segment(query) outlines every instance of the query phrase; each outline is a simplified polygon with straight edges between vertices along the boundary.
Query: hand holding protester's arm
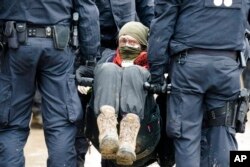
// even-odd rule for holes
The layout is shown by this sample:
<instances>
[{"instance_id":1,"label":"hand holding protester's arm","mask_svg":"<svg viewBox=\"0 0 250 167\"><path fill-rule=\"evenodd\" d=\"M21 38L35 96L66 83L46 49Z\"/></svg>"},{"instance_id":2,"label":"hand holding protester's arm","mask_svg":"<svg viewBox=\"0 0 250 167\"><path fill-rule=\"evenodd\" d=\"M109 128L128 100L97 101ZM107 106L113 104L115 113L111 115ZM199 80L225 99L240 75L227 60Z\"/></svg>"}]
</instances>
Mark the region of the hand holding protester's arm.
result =
<instances>
[{"instance_id":1,"label":"hand holding protester's arm","mask_svg":"<svg viewBox=\"0 0 250 167\"><path fill-rule=\"evenodd\" d=\"M155 83L151 83L151 81L150 80L144 83L143 87L150 93L155 94L163 94L169 92L171 89L171 83L170 85L168 81L167 83L167 77L163 82L163 84Z\"/></svg>"},{"instance_id":2,"label":"hand holding protester's arm","mask_svg":"<svg viewBox=\"0 0 250 167\"><path fill-rule=\"evenodd\" d=\"M96 63L95 61L89 62L88 61L84 64L86 65L80 65L76 71L76 78L79 85L84 86L92 86L94 75L94 70Z\"/></svg>"}]
</instances>

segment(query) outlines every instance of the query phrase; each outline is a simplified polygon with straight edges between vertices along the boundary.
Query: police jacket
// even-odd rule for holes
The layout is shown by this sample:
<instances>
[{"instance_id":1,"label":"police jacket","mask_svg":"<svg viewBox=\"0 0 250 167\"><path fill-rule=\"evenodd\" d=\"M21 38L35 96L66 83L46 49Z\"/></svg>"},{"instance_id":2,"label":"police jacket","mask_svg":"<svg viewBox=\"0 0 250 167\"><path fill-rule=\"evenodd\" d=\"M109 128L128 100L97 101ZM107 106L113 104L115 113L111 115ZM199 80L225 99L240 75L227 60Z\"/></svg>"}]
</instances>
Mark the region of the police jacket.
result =
<instances>
[{"instance_id":1,"label":"police jacket","mask_svg":"<svg viewBox=\"0 0 250 167\"><path fill-rule=\"evenodd\" d=\"M130 21L135 21L138 15L140 21L146 26L149 27L152 19L154 18L154 3L153 5L154 0L96 0L96 4L99 10L100 14L101 37L101 39L105 41L114 40L116 37L120 28L126 23ZM117 47L113 48L114 49Z\"/></svg>"},{"instance_id":2,"label":"police jacket","mask_svg":"<svg viewBox=\"0 0 250 167\"><path fill-rule=\"evenodd\" d=\"M155 0L155 18L152 22L151 27L151 31L149 39L149 44L148 57L151 75L155 78L162 75L165 67L170 55L173 55L188 48L196 48L220 50L228 50L237 51L242 50L243 47L244 33L247 26L247 21L249 9L249 0Z\"/></svg>"},{"instance_id":3,"label":"police jacket","mask_svg":"<svg viewBox=\"0 0 250 167\"><path fill-rule=\"evenodd\" d=\"M40 26L49 25L55 25L60 24L70 26L72 19L72 12L75 11L79 13L79 38L80 50L82 55L84 59L92 59L97 56L100 43L100 36L99 34L100 30L98 17L98 10L92 0L62 0L58 1L54 0L1 0L0 5L0 21L9 21L26 22L27 24L42 25Z\"/></svg>"}]
</instances>

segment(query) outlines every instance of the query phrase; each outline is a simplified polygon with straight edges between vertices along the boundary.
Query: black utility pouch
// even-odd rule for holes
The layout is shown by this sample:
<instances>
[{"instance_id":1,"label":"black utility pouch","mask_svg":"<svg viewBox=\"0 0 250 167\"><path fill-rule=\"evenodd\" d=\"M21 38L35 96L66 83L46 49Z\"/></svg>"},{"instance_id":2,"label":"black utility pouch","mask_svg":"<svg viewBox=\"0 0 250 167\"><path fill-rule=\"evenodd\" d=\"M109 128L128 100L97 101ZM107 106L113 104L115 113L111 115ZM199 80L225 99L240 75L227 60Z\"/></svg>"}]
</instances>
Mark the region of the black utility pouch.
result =
<instances>
[{"instance_id":1,"label":"black utility pouch","mask_svg":"<svg viewBox=\"0 0 250 167\"><path fill-rule=\"evenodd\" d=\"M17 33L15 27L15 21L7 21L5 24L5 29L4 34L7 38L8 40L8 44L9 48L16 49L19 47L19 43L17 37Z\"/></svg>"},{"instance_id":2,"label":"black utility pouch","mask_svg":"<svg viewBox=\"0 0 250 167\"><path fill-rule=\"evenodd\" d=\"M247 118L247 114L249 110L249 93L247 89L245 88L243 88L240 93L240 97L238 102L237 114L235 122L236 127L234 128L236 128L236 132L239 133L243 133L245 132L246 122L248 121Z\"/></svg>"},{"instance_id":3,"label":"black utility pouch","mask_svg":"<svg viewBox=\"0 0 250 167\"><path fill-rule=\"evenodd\" d=\"M68 45L70 36L70 30L68 26L58 25L54 26L53 27L53 35L54 45L56 49L62 50Z\"/></svg>"},{"instance_id":4,"label":"black utility pouch","mask_svg":"<svg viewBox=\"0 0 250 167\"><path fill-rule=\"evenodd\" d=\"M25 43L26 43L27 39L27 32L26 23L16 23L16 28L17 34L18 42L22 44Z\"/></svg>"},{"instance_id":5,"label":"black utility pouch","mask_svg":"<svg viewBox=\"0 0 250 167\"><path fill-rule=\"evenodd\" d=\"M242 102L242 103L239 110L238 111L236 121L236 132L239 133L244 133L245 131L246 124L247 120L247 113L248 111L246 102Z\"/></svg>"}]
</instances>

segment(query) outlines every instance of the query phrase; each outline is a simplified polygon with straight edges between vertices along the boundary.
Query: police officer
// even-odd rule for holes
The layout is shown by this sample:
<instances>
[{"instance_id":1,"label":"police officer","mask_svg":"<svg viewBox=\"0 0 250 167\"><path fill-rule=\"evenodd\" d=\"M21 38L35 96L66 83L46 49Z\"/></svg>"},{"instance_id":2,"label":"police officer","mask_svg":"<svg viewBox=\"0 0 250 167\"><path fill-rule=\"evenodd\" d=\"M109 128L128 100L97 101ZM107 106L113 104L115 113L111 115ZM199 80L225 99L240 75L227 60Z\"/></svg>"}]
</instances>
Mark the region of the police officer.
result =
<instances>
[{"instance_id":1,"label":"police officer","mask_svg":"<svg viewBox=\"0 0 250 167\"><path fill-rule=\"evenodd\" d=\"M149 27L152 19L154 18L154 0L134 0L136 1L126 0L121 1L113 0L96 0L96 4L99 10L100 14L100 23L101 37L101 41L102 51L106 48L113 49L114 51L117 47L117 38L120 28L126 23L130 21L138 21L138 18L145 26Z\"/></svg>"},{"instance_id":2,"label":"police officer","mask_svg":"<svg viewBox=\"0 0 250 167\"><path fill-rule=\"evenodd\" d=\"M168 102L167 134L174 139L176 167L183 167L216 166L225 167L229 167L229 150L237 150L237 143L235 137L235 130L233 126L233 121L226 122L227 118L233 119L229 115L235 114L235 103L240 93L240 73L241 75L240 63L237 58L238 53L243 49L244 33L246 29L249 3L245 0L155 0L155 6L156 18L152 21L148 52L151 77L151 87L156 87L161 86L164 82L163 74L167 67L170 78L172 87ZM207 142L206 153L203 158L207 160L200 164L200 145L203 114L206 110L208 121L205 137Z\"/></svg>"},{"instance_id":3,"label":"police officer","mask_svg":"<svg viewBox=\"0 0 250 167\"><path fill-rule=\"evenodd\" d=\"M82 109L75 84L75 78L73 74L74 54L69 46L71 15L73 11L79 12L79 33L80 53L86 65L92 65L98 53L100 37L99 32L98 10L92 0L75 0L71 1L65 0L57 1L49 0L45 1L39 0L34 1L24 0L2 0L0 7L0 21L5 22L5 36L8 40L8 48L6 59L3 63L3 69L9 68L1 71L0 78L0 166L5 167L24 166L25 162L23 154L23 149L29 134L29 124L31 116L32 99L36 89L36 82L42 97L42 112L46 143L48 150L48 154L47 167L61 167L65 166L72 167L76 167L76 153L74 145L76 133L76 127L73 123L83 117Z\"/></svg>"}]
</instances>

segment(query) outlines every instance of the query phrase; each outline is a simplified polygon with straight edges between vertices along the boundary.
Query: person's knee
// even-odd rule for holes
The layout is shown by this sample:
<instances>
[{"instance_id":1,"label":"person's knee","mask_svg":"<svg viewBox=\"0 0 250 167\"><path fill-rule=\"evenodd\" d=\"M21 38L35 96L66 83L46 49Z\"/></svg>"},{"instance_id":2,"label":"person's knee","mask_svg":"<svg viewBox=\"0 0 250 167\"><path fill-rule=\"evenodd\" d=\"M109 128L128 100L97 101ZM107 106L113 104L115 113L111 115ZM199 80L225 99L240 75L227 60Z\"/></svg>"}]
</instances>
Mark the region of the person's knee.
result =
<instances>
[{"instance_id":1,"label":"person's knee","mask_svg":"<svg viewBox=\"0 0 250 167\"><path fill-rule=\"evenodd\" d=\"M131 66L124 68L124 72L127 73L131 73L131 75L141 73L148 73L149 74L148 70L142 67L137 65L132 65L134 66Z\"/></svg>"},{"instance_id":2,"label":"person's knee","mask_svg":"<svg viewBox=\"0 0 250 167\"><path fill-rule=\"evenodd\" d=\"M112 63L104 63L100 65L99 64L95 71L95 74L102 73L102 74L106 73L110 75L111 74L114 72L118 71L119 68L116 64Z\"/></svg>"}]
</instances>

